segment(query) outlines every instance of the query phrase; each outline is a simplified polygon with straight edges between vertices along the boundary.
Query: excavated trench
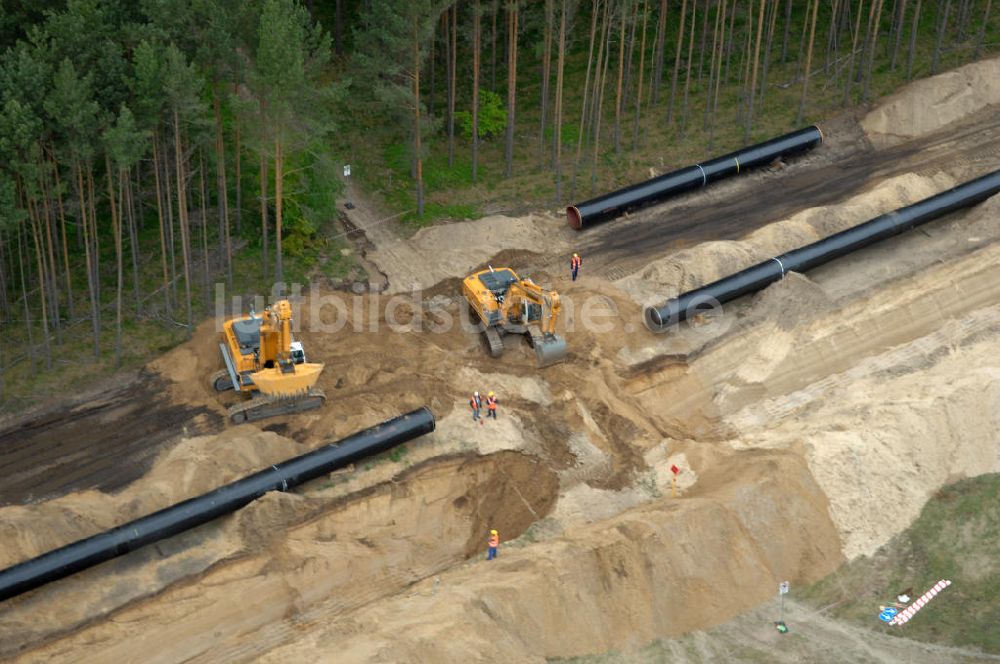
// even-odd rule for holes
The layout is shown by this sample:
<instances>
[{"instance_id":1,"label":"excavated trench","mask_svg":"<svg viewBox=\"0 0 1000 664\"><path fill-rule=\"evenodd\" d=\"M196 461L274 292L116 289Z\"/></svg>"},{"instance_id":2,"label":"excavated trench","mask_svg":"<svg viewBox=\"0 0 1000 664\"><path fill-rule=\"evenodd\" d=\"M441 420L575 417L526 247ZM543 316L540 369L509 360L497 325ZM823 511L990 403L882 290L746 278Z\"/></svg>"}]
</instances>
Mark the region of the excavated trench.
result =
<instances>
[{"instance_id":1,"label":"excavated trench","mask_svg":"<svg viewBox=\"0 0 1000 664\"><path fill-rule=\"evenodd\" d=\"M556 474L529 454L500 452L484 456L459 454L425 460L395 474L392 479L331 500L337 478L313 481L294 494L270 494L236 513L159 545L80 573L67 582L55 584L3 604L0 656L10 656L57 637L64 637L110 617L109 625L160 610L154 607L185 605L186 609L171 618L204 629L205 616L222 597L243 596L251 606L259 601L250 596L262 592L260 611L247 610L220 628L222 635L236 638L290 612L319 603L336 613L357 609L370 601L399 592L408 585L485 551L484 533L495 527L512 540L549 514L559 493ZM61 520L80 517L61 510L35 516L38 529L58 529ZM169 659L182 659L175 649ZM203 654L194 649L186 657ZM132 490L142 491L142 480Z\"/></svg>"}]
</instances>

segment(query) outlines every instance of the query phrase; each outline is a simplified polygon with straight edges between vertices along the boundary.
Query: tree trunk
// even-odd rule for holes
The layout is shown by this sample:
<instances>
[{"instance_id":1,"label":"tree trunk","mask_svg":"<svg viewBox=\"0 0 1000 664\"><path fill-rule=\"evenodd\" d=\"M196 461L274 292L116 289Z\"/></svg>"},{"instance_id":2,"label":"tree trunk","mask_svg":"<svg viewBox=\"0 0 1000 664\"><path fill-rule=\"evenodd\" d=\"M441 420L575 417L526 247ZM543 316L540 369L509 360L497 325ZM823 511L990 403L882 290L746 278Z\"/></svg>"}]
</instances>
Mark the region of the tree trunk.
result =
<instances>
[{"instance_id":1,"label":"tree trunk","mask_svg":"<svg viewBox=\"0 0 1000 664\"><path fill-rule=\"evenodd\" d=\"M93 265L95 289L99 306L101 291L100 256L100 243L97 226L96 203L96 198L94 190L93 168L92 164L88 161L87 176L87 184L89 195L88 206L89 204L89 213L88 218L91 225L91 240L93 244ZM98 306L96 312L97 323L100 329L101 321L101 308Z\"/></svg>"},{"instance_id":2,"label":"tree trunk","mask_svg":"<svg viewBox=\"0 0 1000 664\"><path fill-rule=\"evenodd\" d=\"M748 109L744 133L744 144L748 144L750 139L752 128L754 108L761 41L764 24L764 18L766 6L766 0L760 0L760 5L754 39L754 46L752 72L750 82L748 89ZM808 76L808 66L807 68L807 78Z\"/></svg>"},{"instance_id":3,"label":"tree trunk","mask_svg":"<svg viewBox=\"0 0 1000 664\"><path fill-rule=\"evenodd\" d=\"M181 143L179 118L178 111L174 109L173 116L175 165L177 188L178 219L181 238L181 244L184 275L187 321L187 339L191 339L193 332L193 320L190 275L190 247L185 174L183 160L183 152Z\"/></svg>"},{"instance_id":4,"label":"tree trunk","mask_svg":"<svg viewBox=\"0 0 1000 664\"><path fill-rule=\"evenodd\" d=\"M179 278L177 273L175 232L173 206L173 194L172 181L167 154L167 147L165 143L163 154L163 177L166 206L166 232L169 255L171 300L175 306L179 305L179 300L177 294L177 282Z\"/></svg>"},{"instance_id":5,"label":"tree trunk","mask_svg":"<svg viewBox=\"0 0 1000 664\"><path fill-rule=\"evenodd\" d=\"M228 197L228 190L226 178L225 153L220 100L217 87L213 85L213 103L216 135L215 139L218 198L220 233L220 249L224 252L228 288L233 289L232 260L232 249L229 222Z\"/></svg>"},{"instance_id":6,"label":"tree trunk","mask_svg":"<svg viewBox=\"0 0 1000 664\"><path fill-rule=\"evenodd\" d=\"M556 84L554 119L555 181L556 203L560 203L562 199L561 131L563 100L563 85L566 33L566 16L568 9L567 0L563 0L560 12L560 19Z\"/></svg>"},{"instance_id":7,"label":"tree trunk","mask_svg":"<svg viewBox=\"0 0 1000 664\"><path fill-rule=\"evenodd\" d=\"M545 155L545 144L544 131L546 126L548 113L548 101L550 77L552 37L554 14L553 4L554 0L545 0L544 11L545 18L543 44L542 74L540 108L539 159L540 164L544 167Z\"/></svg>"},{"instance_id":8,"label":"tree trunk","mask_svg":"<svg viewBox=\"0 0 1000 664\"><path fill-rule=\"evenodd\" d=\"M473 86L472 95L472 160L471 175L473 184L477 182L478 171L479 123L478 125L480 56L481 45L479 0L474 0L473 5L473 63L472 82Z\"/></svg>"},{"instance_id":9,"label":"tree trunk","mask_svg":"<svg viewBox=\"0 0 1000 664\"><path fill-rule=\"evenodd\" d=\"M911 80L913 75L913 68L915 57L917 34L921 5L921 0L917 0L912 21L911 36L908 55L907 68L907 80Z\"/></svg>"},{"instance_id":10,"label":"tree trunk","mask_svg":"<svg viewBox=\"0 0 1000 664\"><path fill-rule=\"evenodd\" d=\"M735 18L737 14L736 4L737 0L734 0L730 14L730 20L728 32L728 37L726 41L725 58L725 72L724 79L727 86L730 81L730 66L732 58L734 40L735 38Z\"/></svg>"},{"instance_id":11,"label":"tree trunk","mask_svg":"<svg viewBox=\"0 0 1000 664\"><path fill-rule=\"evenodd\" d=\"M27 281L25 275L23 254L28 252L22 250L22 245L26 242L22 240L24 233L20 225L17 228L18 263L19 267L24 315L24 320L26 327L28 342L27 355L31 363L32 368L36 368L37 364L34 350L33 329L31 321L29 305L29 300L27 288Z\"/></svg>"},{"instance_id":12,"label":"tree trunk","mask_svg":"<svg viewBox=\"0 0 1000 664\"><path fill-rule=\"evenodd\" d=\"M868 101L870 97L870 90L873 65L877 48L877 42L882 12L884 4L884 0L877 0L877 9L873 27L871 33L871 41L868 60L865 74L862 92L862 97L864 101Z\"/></svg>"},{"instance_id":13,"label":"tree trunk","mask_svg":"<svg viewBox=\"0 0 1000 664\"><path fill-rule=\"evenodd\" d=\"M266 154L262 149L260 157L260 165L259 169L260 177L260 202L262 237L262 262L263 280L267 281L269 273L269 252L268 205L269 161Z\"/></svg>"},{"instance_id":14,"label":"tree trunk","mask_svg":"<svg viewBox=\"0 0 1000 664\"><path fill-rule=\"evenodd\" d=\"M617 78L616 91L615 120L613 137L615 153L621 155L621 126L622 94L626 31L626 23L628 2L622 4L620 8L621 14L619 41L618 72Z\"/></svg>"},{"instance_id":15,"label":"tree trunk","mask_svg":"<svg viewBox=\"0 0 1000 664\"><path fill-rule=\"evenodd\" d=\"M46 369L51 369L51 349L49 339L47 287L47 277L44 262L41 222L38 215L37 206L33 206L29 197L28 202L29 220L31 224L33 241L35 251L38 287L40 296L40 310L42 317L42 331L43 349Z\"/></svg>"},{"instance_id":16,"label":"tree trunk","mask_svg":"<svg viewBox=\"0 0 1000 664\"><path fill-rule=\"evenodd\" d=\"M940 59L941 50L943 45L945 36L947 32L948 18L951 5L951 0L945 0L943 4L943 15L938 23L934 49L932 55L930 70L931 75L936 74Z\"/></svg>"},{"instance_id":17,"label":"tree trunk","mask_svg":"<svg viewBox=\"0 0 1000 664\"><path fill-rule=\"evenodd\" d=\"M491 33L491 83L490 85L491 91L496 92L496 73L497 29L498 0L492 0L491 7L492 35Z\"/></svg>"},{"instance_id":18,"label":"tree trunk","mask_svg":"<svg viewBox=\"0 0 1000 664\"><path fill-rule=\"evenodd\" d=\"M242 193L241 170L241 126L238 115L234 115L234 130L235 134L234 138L235 142L234 147L235 175L235 189L236 203L235 207L236 217L236 235L241 237L242 211Z\"/></svg>"},{"instance_id":19,"label":"tree trunk","mask_svg":"<svg viewBox=\"0 0 1000 664\"><path fill-rule=\"evenodd\" d=\"M283 177L284 173L283 162L283 144L279 132L274 141L275 154L274 164L275 222L275 282L282 285L280 291L284 293L283 254L282 242L283 238Z\"/></svg>"},{"instance_id":20,"label":"tree trunk","mask_svg":"<svg viewBox=\"0 0 1000 664\"><path fill-rule=\"evenodd\" d=\"M46 265L47 285L49 296L48 305L57 345L62 345L61 328L59 309L58 270L56 263L52 229L53 217L49 202L48 177L42 162L39 166L42 195L44 229L45 233Z\"/></svg>"},{"instance_id":21,"label":"tree trunk","mask_svg":"<svg viewBox=\"0 0 1000 664\"><path fill-rule=\"evenodd\" d=\"M135 213L134 197L131 178L131 173L127 173L126 187L128 226L130 245L130 254L132 266L133 293L136 319L141 316L141 295L138 264L139 258L139 247L138 234Z\"/></svg>"},{"instance_id":22,"label":"tree trunk","mask_svg":"<svg viewBox=\"0 0 1000 664\"><path fill-rule=\"evenodd\" d=\"M508 51L507 114L505 155L506 165L506 176L511 178L513 169L513 160L517 71L518 31L518 15L517 0L509 0L508 5Z\"/></svg>"},{"instance_id":23,"label":"tree trunk","mask_svg":"<svg viewBox=\"0 0 1000 664\"><path fill-rule=\"evenodd\" d=\"M95 283L93 269L92 244L90 238L90 226L87 216L86 190L84 183L82 165L77 161L73 163L76 173L76 184L81 217L80 224L83 230L83 240L89 297L91 306L91 316L94 357L96 362L100 357L100 325L98 315L98 294Z\"/></svg>"},{"instance_id":24,"label":"tree trunk","mask_svg":"<svg viewBox=\"0 0 1000 664\"><path fill-rule=\"evenodd\" d=\"M585 77L580 119L571 185L570 198L576 198L576 180L579 167L586 128L587 109L590 91L591 72L593 68L593 55L596 32L597 19L599 10L600 0L592 0L591 7L591 23L588 52L587 67Z\"/></svg>"},{"instance_id":25,"label":"tree trunk","mask_svg":"<svg viewBox=\"0 0 1000 664\"><path fill-rule=\"evenodd\" d=\"M697 84L701 85L703 77L704 54L707 41L707 34L709 14L711 7L711 0L705 0L704 14L703 18L702 31L700 39Z\"/></svg>"},{"instance_id":26,"label":"tree trunk","mask_svg":"<svg viewBox=\"0 0 1000 664\"><path fill-rule=\"evenodd\" d=\"M697 24L697 0L693 0L692 4L691 21L691 29L688 31L689 35L689 39L687 63L687 70L685 80L684 95L680 131L680 136L683 137L685 133L689 106L689 95L692 65L695 27Z\"/></svg>"},{"instance_id":27,"label":"tree trunk","mask_svg":"<svg viewBox=\"0 0 1000 664\"><path fill-rule=\"evenodd\" d=\"M709 148L714 147L715 130L717 118L717 112L722 80L722 60L724 56L726 40L726 26L727 0L722 0L722 5L720 11L722 15L722 19L720 23L720 28L721 32L719 42L719 50L715 80L715 88L711 104L712 108L709 132ZM735 1L732 12L735 13Z\"/></svg>"},{"instance_id":28,"label":"tree trunk","mask_svg":"<svg viewBox=\"0 0 1000 664\"><path fill-rule=\"evenodd\" d=\"M603 115L603 103L605 92L610 53L611 23L614 19L606 9L602 31L601 51L603 49L603 63L599 57L598 65L601 70L598 76L598 82L595 88L597 95L597 103L594 124L594 130L593 155L591 171L591 192L596 186L598 156L600 147L600 132Z\"/></svg>"},{"instance_id":29,"label":"tree trunk","mask_svg":"<svg viewBox=\"0 0 1000 664\"><path fill-rule=\"evenodd\" d=\"M786 0L785 5L785 13L783 29L783 34L781 60L782 63L787 63L787 58L791 25L793 0Z\"/></svg>"},{"instance_id":30,"label":"tree trunk","mask_svg":"<svg viewBox=\"0 0 1000 664\"><path fill-rule=\"evenodd\" d=\"M760 98L760 105L763 106L766 95L770 61L773 48L773 40L776 27L779 0L775 0L773 3L769 0L764 0L768 7L768 26L766 32L763 57L761 83L758 93Z\"/></svg>"},{"instance_id":31,"label":"tree trunk","mask_svg":"<svg viewBox=\"0 0 1000 664\"><path fill-rule=\"evenodd\" d=\"M706 92L706 101L703 122L704 130L709 130L709 119L712 108L712 100L715 87L716 69L716 65L718 57L717 51L719 40L720 21L724 24L724 10L725 0L717 8L713 30L711 54L709 73L709 82Z\"/></svg>"},{"instance_id":32,"label":"tree trunk","mask_svg":"<svg viewBox=\"0 0 1000 664\"><path fill-rule=\"evenodd\" d=\"M635 115L633 131L632 150L635 151L638 141L639 124L641 119L641 113L644 75L645 69L646 38L647 34L648 9L648 0L643 0L642 9L642 28L640 42L640 58L638 78L638 86L635 107Z\"/></svg>"},{"instance_id":33,"label":"tree trunk","mask_svg":"<svg viewBox=\"0 0 1000 664\"><path fill-rule=\"evenodd\" d=\"M205 172L205 164L203 152L199 148L199 183L201 220L203 264L203 283L205 307L207 307L211 301L211 292L210 285L211 277L207 233L208 220L207 215Z\"/></svg>"},{"instance_id":34,"label":"tree trunk","mask_svg":"<svg viewBox=\"0 0 1000 664\"><path fill-rule=\"evenodd\" d=\"M413 28L413 70L414 92L414 151L416 167L416 192L417 216L422 217L424 213L424 197L422 171L421 140L420 95L420 50L418 26L417 18L415 16Z\"/></svg>"},{"instance_id":35,"label":"tree trunk","mask_svg":"<svg viewBox=\"0 0 1000 664\"><path fill-rule=\"evenodd\" d=\"M901 46L904 29L904 24L907 4L907 0L901 0L899 11L898 21L896 25L895 35L890 64L890 70L895 71L898 57Z\"/></svg>"},{"instance_id":36,"label":"tree trunk","mask_svg":"<svg viewBox=\"0 0 1000 664\"><path fill-rule=\"evenodd\" d=\"M807 100L808 86L810 75L814 41L819 5L819 0L813 0L811 17L809 38L805 68L803 76L803 85L799 108L797 117L796 124L801 124L804 115L805 105Z\"/></svg>"},{"instance_id":37,"label":"tree trunk","mask_svg":"<svg viewBox=\"0 0 1000 664\"><path fill-rule=\"evenodd\" d=\"M457 2L451 9L450 49L449 54L449 80L448 113L449 159L449 167L454 166L454 123L456 96L457 44ZM422 206L422 191L418 191L418 205Z\"/></svg>"},{"instance_id":38,"label":"tree trunk","mask_svg":"<svg viewBox=\"0 0 1000 664\"><path fill-rule=\"evenodd\" d=\"M122 211L120 201L115 192L113 172L110 158L106 153L105 160L109 201L114 238L116 262L116 321L115 344L115 368L121 367L122 304L123 268L121 222ZM121 175L119 171L119 190L121 190Z\"/></svg>"},{"instance_id":39,"label":"tree trunk","mask_svg":"<svg viewBox=\"0 0 1000 664\"><path fill-rule=\"evenodd\" d=\"M853 80L853 69L854 59L857 49L857 43L860 32L860 23L862 12L863 0L858 0L858 4L852 36L851 51L848 58L848 63L846 67L845 88L843 100L843 105L847 107L850 103L850 92Z\"/></svg>"},{"instance_id":40,"label":"tree trunk","mask_svg":"<svg viewBox=\"0 0 1000 664\"><path fill-rule=\"evenodd\" d=\"M667 0L660 0L655 47L654 48L654 68L653 81L651 86L652 102L654 106L658 103L658 97L659 89L662 84L663 69L665 53L666 31L667 5Z\"/></svg>"},{"instance_id":41,"label":"tree trunk","mask_svg":"<svg viewBox=\"0 0 1000 664\"><path fill-rule=\"evenodd\" d=\"M986 28L990 20L991 4L991 0L987 0L983 19L980 25L976 42L973 58L976 59L978 58L982 49L985 39Z\"/></svg>"},{"instance_id":42,"label":"tree trunk","mask_svg":"<svg viewBox=\"0 0 1000 664\"><path fill-rule=\"evenodd\" d=\"M677 39L677 42L671 88L670 98L668 104L667 122L670 123L673 119L673 114L681 57L685 23L687 0L682 0Z\"/></svg>"},{"instance_id":43,"label":"tree trunk","mask_svg":"<svg viewBox=\"0 0 1000 664\"><path fill-rule=\"evenodd\" d=\"M52 162L53 169L55 176L57 202L60 220L62 247L62 255L65 273L66 289L67 293L68 315L71 321L74 317L74 300L68 250L68 242L65 213L61 183L58 164L53 157Z\"/></svg>"},{"instance_id":44,"label":"tree trunk","mask_svg":"<svg viewBox=\"0 0 1000 664\"><path fill-rule=\"evenodd\" d=\"M163 195L160 176L158 147L159 143L157 134L154 130L152 143L153 151L153 166L157 203L157 211L159 226L159 235L160 241L165 313L168 318L172 318L172 313L170 293L170 274L168 270L165 220L163 212Z\"/></svg>"}]
</instances>

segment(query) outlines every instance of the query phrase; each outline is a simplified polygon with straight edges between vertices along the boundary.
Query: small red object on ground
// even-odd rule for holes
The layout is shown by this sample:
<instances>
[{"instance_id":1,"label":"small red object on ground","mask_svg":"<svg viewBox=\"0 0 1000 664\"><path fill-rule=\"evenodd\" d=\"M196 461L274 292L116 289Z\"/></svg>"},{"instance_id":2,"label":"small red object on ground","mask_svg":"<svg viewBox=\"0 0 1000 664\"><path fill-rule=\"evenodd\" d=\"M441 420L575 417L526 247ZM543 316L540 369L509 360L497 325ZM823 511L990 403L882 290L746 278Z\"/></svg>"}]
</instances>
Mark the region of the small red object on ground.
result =
<instances>
[{"instance_id":1,"label":"small red object on ground","mask_svg":"<svg viewBox=\"0 0 1000 664\"><path fill-rule=\"evenodd\" d=\"M679 474L680 470L676 465L672 465L670 468L671 472L675 475Z\"/></svg>"}]
</instances>

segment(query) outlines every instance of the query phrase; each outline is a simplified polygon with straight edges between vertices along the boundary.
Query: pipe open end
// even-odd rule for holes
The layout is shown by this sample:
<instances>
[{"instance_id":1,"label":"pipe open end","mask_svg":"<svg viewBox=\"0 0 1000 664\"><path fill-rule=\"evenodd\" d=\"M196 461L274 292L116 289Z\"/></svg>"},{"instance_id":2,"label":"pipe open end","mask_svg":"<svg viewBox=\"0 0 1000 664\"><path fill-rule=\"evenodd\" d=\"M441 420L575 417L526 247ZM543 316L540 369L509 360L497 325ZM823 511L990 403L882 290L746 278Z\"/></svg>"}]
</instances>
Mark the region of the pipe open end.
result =
<instances>
[{"instance_id":1,"label":"pipe open end","mask_svg":"<svg viewBox=\"0 0 1000 664\"><path fill-rule=\"evenodd\" d=\"M643 316L645 325L651 332L660 332L665 328L659 310L655 307L649 306L644 309Z\"/></svg>"},{"instance_id":2,"label":"pipe open end","mask_svg":"<svg viewBox=\"0 0 1000 664\"><path fill-rule=\"evenodd\" d=\"M581 230L583 225L582 216L578 208L574 206L569 206L566 210L568 225L576 230Z\"/></svg>"},{"instance_id":3,"label":"pipe open end","mask_svg":"<svg viewBox=\"0 0 1000 664\"><path fill-rule=\"evenodd\" d=\"M824 142L825 141L825 137L820 126L818 124L812 126L816 129L820 136L820 142Z\"/></svg>"}]
</instances>

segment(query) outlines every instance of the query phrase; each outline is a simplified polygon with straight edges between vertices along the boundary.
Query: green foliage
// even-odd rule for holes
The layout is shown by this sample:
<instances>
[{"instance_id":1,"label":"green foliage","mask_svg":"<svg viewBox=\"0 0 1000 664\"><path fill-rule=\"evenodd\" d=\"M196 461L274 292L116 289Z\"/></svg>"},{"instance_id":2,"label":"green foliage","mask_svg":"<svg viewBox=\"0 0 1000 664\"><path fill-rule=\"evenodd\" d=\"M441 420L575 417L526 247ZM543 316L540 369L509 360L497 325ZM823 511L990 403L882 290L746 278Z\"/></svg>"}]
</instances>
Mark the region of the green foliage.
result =
<instances>
[{"instance_id":1,"label":"green foliage","mask_svg":"<svg viewBox=\"0 0 1000 664\"><path fill-rule=\"evenodd\" d=\"M134 118L129 108L123 104L114 125L106 130L104 136L105 147L113 162L120 168L129 168L138 162L145 153L148 133L137 128Z\"/></svg>"},{"instance_id":2,"label":"green foliage","mask_svg":"<svg viewBox=\"0 0 1000 664\"><path fill-rule=\"evenodd\" d=\"M872 556L856 559L807 590L806 597L816 606L833 605L832 615L858 624L878 627L878 606L894 600L896 593L912 586L915 597L941 579L949 579L953 584L922 609L906 626L905 635L910 638L967 647L975 647L991 653L1000 653L1000 633L995 628L1000 622L1000 559L996 555L996 544L1000 539L1000 474L991 474L964 480L939 490L925 506L915 522Z\"/></svg>"},{"instance_id":3,"label":"green foliage","mask_svg":"<svg viewBox=\"0 0 1000 664\"><path fill-rule=\"evenodd\" d=\"M506 128L507 120L507 112L503 101L498 94L486 89L479 90L478 134L480 139L489 139L503 134ZM473 133L471 111L456 112L455 117L463 136L471 140Z\"/></svg>"}]
</instances>

